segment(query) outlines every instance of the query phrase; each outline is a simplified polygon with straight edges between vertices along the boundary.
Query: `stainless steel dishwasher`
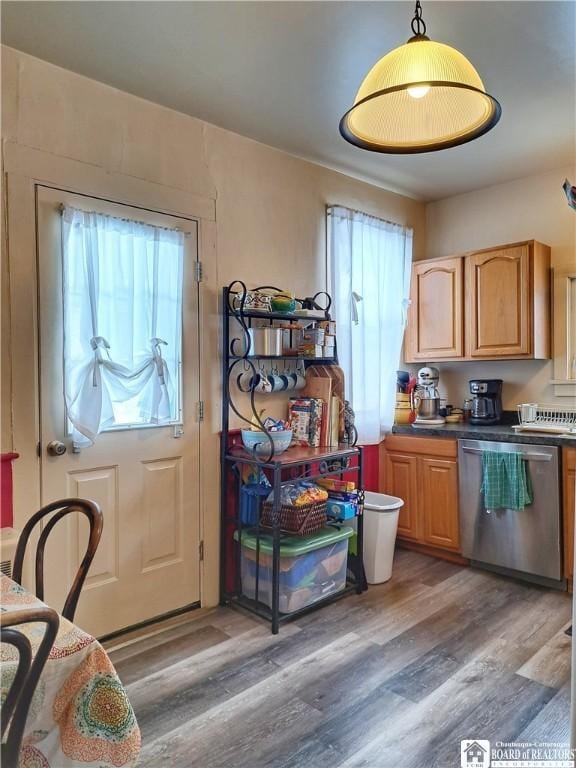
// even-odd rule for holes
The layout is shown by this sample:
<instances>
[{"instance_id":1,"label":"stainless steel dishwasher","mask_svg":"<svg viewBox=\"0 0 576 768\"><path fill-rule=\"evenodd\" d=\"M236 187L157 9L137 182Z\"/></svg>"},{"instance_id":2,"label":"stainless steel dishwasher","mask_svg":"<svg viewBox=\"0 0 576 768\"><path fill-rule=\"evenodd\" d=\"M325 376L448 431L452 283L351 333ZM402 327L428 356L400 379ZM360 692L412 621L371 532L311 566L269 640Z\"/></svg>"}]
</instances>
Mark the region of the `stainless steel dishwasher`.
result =
<instances>
[{"instance_id":1,"label":"stainless steel dishwasher","mask_svg":"<svg viewBox=\"0 0 576 768\"><path fill-rule=\"evenodd\" d=\"M476 440L459 440L459 495L462 554L477 564L552 586L562 586L561 554L558 448L550 446ZM533 489L533 503L521 510L501 509L488 512L485 507L482 490L482 455L485 451L508 452L521 452L526 463Z\"/></svg>"}]
</instances>

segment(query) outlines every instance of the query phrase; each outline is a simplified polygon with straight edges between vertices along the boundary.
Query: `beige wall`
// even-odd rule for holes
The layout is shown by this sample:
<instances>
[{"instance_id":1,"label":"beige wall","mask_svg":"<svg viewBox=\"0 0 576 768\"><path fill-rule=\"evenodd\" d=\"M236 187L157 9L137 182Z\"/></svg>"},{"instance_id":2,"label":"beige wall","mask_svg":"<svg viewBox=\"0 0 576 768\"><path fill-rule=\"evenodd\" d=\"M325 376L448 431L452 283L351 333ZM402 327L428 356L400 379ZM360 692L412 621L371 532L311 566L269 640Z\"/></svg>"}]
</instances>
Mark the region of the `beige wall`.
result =
<instances>
[{"instance_id":1,"label":"beige wall","mask_svg":"<svg viewBox=\"0 0 576 768\"><path fill-rule=\"evenodd\" d=\"M452 254L503 243L534 238L551 245L554 266L574 264L576 215L566 206L561 188L564 177L575 177L573 169L565 168L425 205L299 159L227 131L148 102L4 47L2 61L2 138L92 165L104 170L151 181L216 200L218 285L222 285L239 276L250 283L273 283L306 295L325 286L325 205L336 202L415 227L415 259ZM451 400L459 403L467 392L467 379L477 376L504 378L506 407L524 400L554 400L548 383L552 375L551 362L441 363L443 384ZM3 258L2 273L2 450L13 448L9 414L10 392L8 298L6 287L6 262Z\"/></svg>"},{"instance_id":2,"label":"beige wall","mask_svg":"<svg viewBox=\"0 0 576 768\"><path fill-rule=\"evenodd\" d=\"M416 258L425 254L425 208L423 204L331 171L232 133L101 84L3 46L2 66L2 136L7 140L96 166L107 171L150 181L216 200L218 285L239 277L251 284L273 283L304 296L325 287L325 204L340 204L359 209L415 228L414 246ZM2 450L13 447L7 414L10 400L7 366L3 367ZM7 302L3 302L2 326L7 328ZM3 358L6 363L7 338L3 336Z\"/></svg>"},{"instance_id":3,"label":"beige wall","mask_svg":"<svg viewBox=\"0 0 576 768\"><path fill-rule=\"evenodd\" d=\"M552 247L552 266L576 266L576 213L569 208L561 187L566 177L573 180L576 176L574 168L568 167L435 202L427 205L427 232L426 257L446 256L497 245L531 239L536 239ZM517 403L529 401L569 403L567 398L555 398L549 381L553 378L552 362L548 361L510 361L502 362L446 363L438 364L442 379L442 390L454 405L461 405L463 399L468 393L468 380L475 377L504 379L504 407L514 409Z\"/></svg>"}]
</instances>

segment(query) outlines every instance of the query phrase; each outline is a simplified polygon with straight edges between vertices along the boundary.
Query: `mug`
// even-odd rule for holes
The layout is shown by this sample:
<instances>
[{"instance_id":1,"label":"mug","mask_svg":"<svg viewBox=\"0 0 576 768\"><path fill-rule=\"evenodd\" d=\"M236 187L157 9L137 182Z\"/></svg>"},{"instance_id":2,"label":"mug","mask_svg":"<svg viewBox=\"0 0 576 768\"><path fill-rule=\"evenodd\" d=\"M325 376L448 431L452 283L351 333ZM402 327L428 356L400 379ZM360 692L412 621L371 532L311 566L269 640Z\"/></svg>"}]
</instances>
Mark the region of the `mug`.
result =
<instances>
[{"instance_id":1,"label":"mug","mask_svg":"<svg viewBox=\"0 0 576 768\"><path fill-rule=\"evenodd\" d=\"M294 389L299 390L303 389L306 385L306 377L298 371L293 374L295 378Z\"/></svg>"},{"instance_id":2,"label":"mug","mask_svg":"<svg viewBox=\"0 0 576 768\"><path fill-rule=\"evenodd\" d=\"M240 391L245 393L250 392L253 373L251 369L248 369L237 376L236 380L237 386Z\"/></svg>"},{"instance_id":3,"label":"mug","mask_svg":"<svg viewBox=\"0 0 576 768\"><path fill-rule=\"evenodd\" d=\"M258 373L255 375L249 370L238 375L237 380L237 385L240 390L245 393L251 392L253 390L258 392L267 393L272 391L272 385L267 376L262 373Z\"/></svg>"},{"instance_id":4,"label":"mug","mask_svg":"<svg viewBox=\"0 0 576 768\"><path fill-rule=\"evenodd\" d=\"M287 389L288 383L287 377L272 373L267 378L271 385L271 391L275 392L279 391L283 391Z\"/></svg>"},{"instance_id":5,"label":"mug","mask_svg":"<svg viewBox=\"0 0 576 768\"><path fill-rule=\"evenodd\" d=\"M251 388L256 392L264 393L268 393L272 392L272 383L270 382L270 378L263 373L258 373L255 378L254 382L252 384Z\"/></svg>"}]
</instances>

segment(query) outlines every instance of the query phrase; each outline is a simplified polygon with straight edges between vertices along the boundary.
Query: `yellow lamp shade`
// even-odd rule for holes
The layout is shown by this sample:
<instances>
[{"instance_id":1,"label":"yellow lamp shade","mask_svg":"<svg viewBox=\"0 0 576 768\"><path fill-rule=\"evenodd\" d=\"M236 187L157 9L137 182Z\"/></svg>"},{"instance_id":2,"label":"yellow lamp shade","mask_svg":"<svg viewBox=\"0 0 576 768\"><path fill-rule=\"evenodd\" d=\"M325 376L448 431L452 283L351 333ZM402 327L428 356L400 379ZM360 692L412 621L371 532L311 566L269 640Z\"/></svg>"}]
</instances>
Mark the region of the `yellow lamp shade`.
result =
<instances>
[{"instance_id":1,"label":"yellow lamp shade","mask_svg":"<svg viewBox=\"0 0 576 768\"><path fill-rule=\"evenodd\" d=\"M486 93L481 78L469 60L457 50L447 45L429 40L425 35L417 35L405 44L391 51L376 63L364 80L358 91L353 107L345 114L340 123L340 132L347 141L362 148L380 152L405 154L428 152L455 146L473 140L490 130L499 121L501 110L498 101Z\"/></svg>"}]
</instances>

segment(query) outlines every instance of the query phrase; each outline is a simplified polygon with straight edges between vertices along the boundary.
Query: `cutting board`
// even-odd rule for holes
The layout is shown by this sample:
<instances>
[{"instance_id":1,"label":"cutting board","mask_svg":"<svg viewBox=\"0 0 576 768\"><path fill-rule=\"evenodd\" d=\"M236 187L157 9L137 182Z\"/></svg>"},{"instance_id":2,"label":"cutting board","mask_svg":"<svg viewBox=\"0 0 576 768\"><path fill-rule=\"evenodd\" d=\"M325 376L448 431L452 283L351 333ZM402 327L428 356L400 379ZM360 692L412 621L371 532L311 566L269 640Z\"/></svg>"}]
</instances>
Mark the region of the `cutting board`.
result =
<instances>
[{"instance_id":1,"label":"cutting board","mask_svg":"<svg viewBox=\"0 0 576 768\"><path fill-rule=\"evenodd\" d=\"M315 378L331 380L332 384L331 394L336 395L343 401L345 400L345 379L344 372L340 366L334 365L327 366L325 365L312 365L307 370L306 376L308 387L308 382Z\"/></svg>"}]
</instances>

